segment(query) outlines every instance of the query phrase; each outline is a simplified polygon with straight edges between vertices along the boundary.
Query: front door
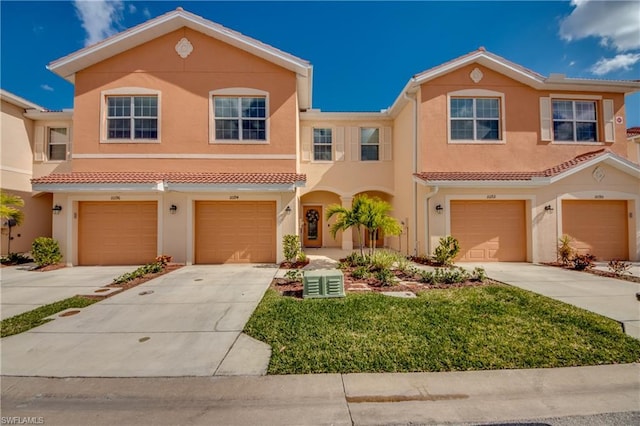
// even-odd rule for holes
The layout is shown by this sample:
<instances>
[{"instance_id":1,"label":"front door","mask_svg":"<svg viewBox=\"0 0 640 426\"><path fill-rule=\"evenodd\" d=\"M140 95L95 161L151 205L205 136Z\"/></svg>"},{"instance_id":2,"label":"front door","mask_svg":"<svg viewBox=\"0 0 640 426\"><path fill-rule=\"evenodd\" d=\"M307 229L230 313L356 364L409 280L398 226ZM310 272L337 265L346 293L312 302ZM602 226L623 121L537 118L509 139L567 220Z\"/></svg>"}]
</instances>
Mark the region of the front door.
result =
<instances>
[{"instance_id":1,"label":"front door","mask_svg":"<svg viewBox=\"0 0 640 426\"><path fill-rule=\"evenodd\" d=\"M304 226L303 239L303 245L306 247L322 247L322 206L303 206L303 213Z\"/></svg>"}]
</instances>

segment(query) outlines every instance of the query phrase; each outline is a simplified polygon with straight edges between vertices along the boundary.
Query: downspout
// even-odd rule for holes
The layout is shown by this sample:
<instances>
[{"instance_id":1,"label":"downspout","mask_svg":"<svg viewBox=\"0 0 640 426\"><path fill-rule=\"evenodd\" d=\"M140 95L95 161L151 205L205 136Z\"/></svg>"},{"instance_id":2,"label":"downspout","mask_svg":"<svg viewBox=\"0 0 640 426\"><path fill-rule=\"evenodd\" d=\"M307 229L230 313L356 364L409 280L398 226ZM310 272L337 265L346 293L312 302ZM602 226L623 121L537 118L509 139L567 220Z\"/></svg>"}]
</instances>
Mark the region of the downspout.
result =
<instances>
[{"instance_id":1,"label":"downspout","mask_svg":"<svg viewBox=\"0 0 640 426\"><path fill-rule=\"evenodd\" d=\"M413 103L413 133L412 138L413 158L412 177L418 172L418 135L417 131L418 121L418 114L417 95L410 97L407 92L403 92L403 97ZM412 178L413 186L413 200L412 236L414 243L414 256L418 256L418 244L419 246L417 227L418 208L417 197L417 182Z\"/></svg>"},{"instance_id":2,"label":"downspout","mask_svg":"<svg viewBox=\"0 0 640 426\"><path fill-rule=\"evenodd\" d=\"M440 187L434 186L432 191L428 192L425 196L424 201L424 223L425 229L424 231L426 255L430 257L430 247L431 245L429 235L429 207L428 209L429 199L438 193Z\"/></svg>"}]
</instances>

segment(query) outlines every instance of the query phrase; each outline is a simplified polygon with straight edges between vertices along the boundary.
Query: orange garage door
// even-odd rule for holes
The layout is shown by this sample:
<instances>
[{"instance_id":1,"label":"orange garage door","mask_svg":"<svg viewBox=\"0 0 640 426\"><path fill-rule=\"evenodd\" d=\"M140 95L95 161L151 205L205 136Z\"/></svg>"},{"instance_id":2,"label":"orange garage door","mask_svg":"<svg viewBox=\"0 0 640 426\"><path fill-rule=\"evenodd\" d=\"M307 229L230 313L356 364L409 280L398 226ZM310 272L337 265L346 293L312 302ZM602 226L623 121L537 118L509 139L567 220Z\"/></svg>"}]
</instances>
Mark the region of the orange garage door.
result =
<instances>
[{"instance_id":1,"label":"orange garage door","mask_svg":"<svg viewBox=\"0 0 640 426\"><path fill-rule=\"evenodd\" d=\"M526 261L526 248L525 201L512 201L451 201L451 235L458 239L461 249L457 260L462 261Z\"/></svg>"},{"instance_id":2,"label":"orange garage door","mask_svg":"<svg viewBox=\"0 0 640 426\"><path fill-rule=\"evenodd\" d=\"M244 263L274 263L276 259L276 203L272 201L238 202L228 201L197 201L195 211L195 262L199 264Z\"/></svg>"},{"instance_id":3,"label":"orange garage door","mask_svg":"<svg viewBox=\"0 0 640 426\"><path fill-rule=\"evenodd\" d=\"M599 260L619 259L624 260L628 259L628 237L627 202L623 200L564 200L563 205L562 218L563 233L569 235L573 240L573 246L581 253L591 253Z\"/></svg>"},{"instance_id":4,"label":"orange garage door","mask_svg":"<svg viewBox=\"0 0 640 426\"><path fill-rule=\"evenodd\" d=\"M79 202L78 242L78 264L83 265L130 265L145 264L153 261L157 254L157 204L154 200L147 202Z\"/></svg>"}]
</instances>

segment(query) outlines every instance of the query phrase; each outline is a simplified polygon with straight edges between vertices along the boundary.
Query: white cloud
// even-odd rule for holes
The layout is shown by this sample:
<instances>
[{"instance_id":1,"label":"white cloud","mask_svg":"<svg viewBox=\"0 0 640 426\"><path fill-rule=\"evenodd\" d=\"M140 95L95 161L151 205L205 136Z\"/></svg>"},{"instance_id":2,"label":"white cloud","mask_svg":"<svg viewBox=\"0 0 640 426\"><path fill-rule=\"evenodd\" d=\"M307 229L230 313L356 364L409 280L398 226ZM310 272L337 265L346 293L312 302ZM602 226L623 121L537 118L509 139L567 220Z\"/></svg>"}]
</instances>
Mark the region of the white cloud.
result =
<instances>
[{"instance_id":1,"label":"white cloud","mask_svg":"<svg viewBox=\"0 0 640 426\"><path fill-rule=\"evenodd\" d=\"M151 18L151 14L148 8L145 7L142 12L145 18L149 19Z\"/></svg>"},{"instance_id":2,"label":"white cloud","mask_svg":"<svg viewBox=\"0 0 640 426\"><path fill-rule=\"evenodd\" d=\"M628 53L626 54L620 54L612 58L605 58L601 59L591 67L591 72L596 75L602 75L622 69L625 70L630 70L632 66L640 61L640 53Z\"/></svg>"},{"instance_id":3,"label":"white cloud","mask_svg":"<svg viewBox=\"0 0 640 426\"><path fill-rule=\"evenodd\" d=\"M46 91L54 92L54 88L46 84L42 84L41 83L40 88Z\"/></svg>"},{"instance_id":4,"label":"white cloud","mask_svg":"<svg viewBox=\"0 0 640 426\"><path fill-rule=\"evenodd\" d=\"M572 4L575 8L570 15L560 23L560 36L565 40L569 41L592 37L600 38L600 45L613 48L619 52L640 49L640 1L605 1L583 0L572 0Z\"/></svg>"},{"instance_id":5,"label":"white cloud","mask_svg":"<svg viewBox=\"0 0 640 426\"><path fill-rule=\"evenodd\" d=\"M93 44L116 33L120 29L116 28L122 19L122 12L124 8L123 2L120 0L109 1L105 0L75 0L74 4L78 18L80 19L87 34L85 41L85 46Z\"/></svg>"},{"instance_id":6,"label":"white cloud","mask_svg":"<svg viewBox=\"0 0 640 426\"><path fill-rule=\"evenodd\" d=\"M133 4L129 4L128 6L128 10L130 14L135 14L137 10L136 6Z\"/></svg>"}]
</instances>

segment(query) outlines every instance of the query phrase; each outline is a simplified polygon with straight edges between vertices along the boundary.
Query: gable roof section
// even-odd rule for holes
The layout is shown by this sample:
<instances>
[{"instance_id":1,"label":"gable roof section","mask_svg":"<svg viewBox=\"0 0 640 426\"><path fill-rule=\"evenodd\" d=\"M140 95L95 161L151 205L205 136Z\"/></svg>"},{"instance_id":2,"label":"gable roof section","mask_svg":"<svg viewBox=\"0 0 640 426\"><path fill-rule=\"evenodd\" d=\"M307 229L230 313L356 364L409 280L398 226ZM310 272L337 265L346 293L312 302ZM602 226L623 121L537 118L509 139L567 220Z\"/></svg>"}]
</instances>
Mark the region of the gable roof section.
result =
<instances>
[{"instance_id":1,"label":"gable roof section","mask_svg":"<svg viewBox=\"0 0 640 426\"><path fill-rule=\"evenodd\" d=\"M218 191L237 190L288 191L305 185L307 175L294 173L226 173L204 172L73 172L69 173L55 173L30 180L34 190L50 192L70 192L128 190L148 191L183 190Z\"/></svg>"},{"instance_id":2,"label":"gable roof section","mask_svg":"<svg viewBox=\"0 0 640 426\"><path fill-rule=\"evenodd\" d=\"M477 50L417 74L410 79L389 109L391 115L396 114L401 106L408 102L404 95L413 93L423 84L470 64L479 64L531 87L538 90L581 91L597 91L615 93L631 93L640 91L640 81L632 80L609 80L568 78L562 74L552 74L548 77L544 76L499 56L487 51L483 46Z\"/></svg>"},{"instance_id":3,"label":"gable roof section","mask_svg":"<svg viewBox=\"0 0 640 426\"><path fill-rule=\"evenodd\" d=\"M14 94L3 89L0 89L0 99L26 110L30 110L31 109L39 111L45 111L45 108L44 108L21 97Z\"/></svg>"},{"instance_id":4,"label":"gable roof section","mask_svg":"<svg viewBox=\"0 0 640 426\"><path fill-rule=\"evenodd\" d=\"M312 79L312 67L309 62L287 53L240 33L186 11L179 7L175 10L145 22L50 63L48 69L69 81L73 84L75 77L75 73L92 65L183 27L187 27L238 48L296 73L301 107L306 109L311 107Z\"/></svg>"},{"instance_id":5,"label":"gable roof section","mask_svg":"<svg viewBox=\"0 0 640 426\"><path fill-rule=\"evenodd\" d=\"M414 174L414 181L429 186L453 187L474 186L542 186L554 183L571 175L587 168L601 163L605 163L634 177L640 179L640 166L606 149L602 149L580 155L570 160L541 171L523 172L424 172Z\"/></svg>"}]
</instances>

